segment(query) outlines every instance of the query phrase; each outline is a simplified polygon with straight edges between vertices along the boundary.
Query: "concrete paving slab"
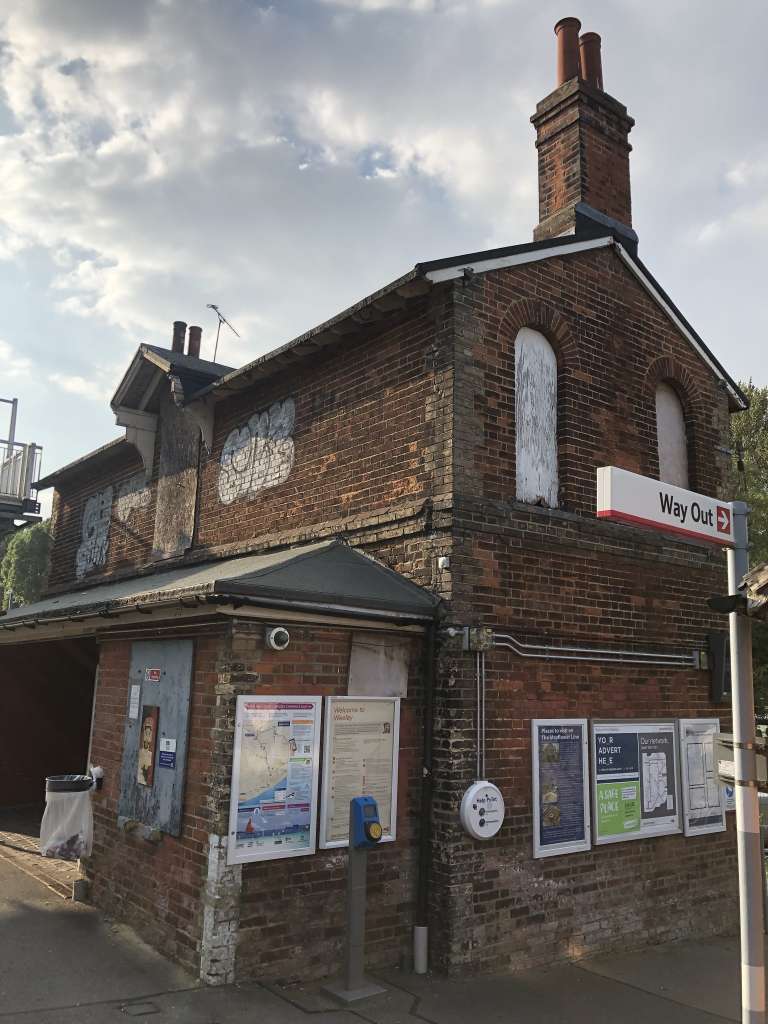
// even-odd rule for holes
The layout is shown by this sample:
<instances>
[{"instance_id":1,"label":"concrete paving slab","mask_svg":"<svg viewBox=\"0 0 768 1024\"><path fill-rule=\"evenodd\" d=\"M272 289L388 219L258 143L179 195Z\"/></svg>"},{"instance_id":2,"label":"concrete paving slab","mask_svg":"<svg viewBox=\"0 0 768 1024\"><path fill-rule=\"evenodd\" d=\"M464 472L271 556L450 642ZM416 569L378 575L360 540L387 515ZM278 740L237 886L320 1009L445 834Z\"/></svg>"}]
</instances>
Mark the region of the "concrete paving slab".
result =
<instances>
[{"instance_id":1,"label":"concrete paving slab","mask_svg":"<svg viewBox=\"0 0 768 1024\"><path fill-rule=\"evenodd\" d=\"M220 988L206 988L158 995L126 1002L118 1001L22 1013L0 1014L1 1024L72 1024L127 1024L131 1021L149 1024L311 1024L360 1024L360 1018L341 1011L308 1015L290 1004L272 995L260 986L229 986Z\"/></svg>"},{"instance_id":2,"label":"concrete paving slab","mask_svg":"<svg viewBox=\"0 0 768 1024\"><path fill-rule=\"evenodd\" d=\"M17 868L13 862L3 857L0 863L0 1019L13 1014L122 998L129 999L196 986L196 980L142 943L130 929L110 924L94 909L62 900L39 882Z\"/></svg>"},{"instance_id":3,"label":"concrete paving slab","mask_svg":"<svg viewBox=\"0 0 768 1024\"><path fill-rule=\"evenodd\" d=\"M740 962L739 941L737 937L719 937L711 939L679 942L626 954L584 961L578 965L581 969L649 993L656 993L667 999L682 1002L730 1020L740 1021Z\"/></svg>"},{"instance_id":4,"label":"concrete paving slab","mask_svg":"<svg viewBox=\"0 0 768 1024\"><path fill-rule=\"evenodd\" d=\"M667 1024L708 1024L731 1019L671 1000L663 994L647 992L607 977L570 965L548 970L541 970L506 976L496 976L458 980L385 972L378 976L391 985L398 985L418 999L410 1014L418 1019L436 1024L466 1024L477 1020L487 1024L589 1024L606 1021L620 1021L624 1024L645 1024L660 1020ZM384 1018L375 1017L377 1024L390 1024Z\"/></svg>"}]
</instances>

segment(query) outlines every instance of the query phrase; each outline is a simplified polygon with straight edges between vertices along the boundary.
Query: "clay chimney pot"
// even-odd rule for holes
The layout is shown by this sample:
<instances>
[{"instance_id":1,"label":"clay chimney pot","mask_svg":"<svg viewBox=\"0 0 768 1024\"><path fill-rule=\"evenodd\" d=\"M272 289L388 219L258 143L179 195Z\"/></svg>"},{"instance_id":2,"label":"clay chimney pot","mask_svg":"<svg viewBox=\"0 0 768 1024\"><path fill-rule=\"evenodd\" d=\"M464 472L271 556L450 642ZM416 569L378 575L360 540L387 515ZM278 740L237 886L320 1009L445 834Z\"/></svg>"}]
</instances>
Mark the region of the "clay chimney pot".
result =
<instances>
[{"instance_id":1,"label":"clay chimney pot","mask_svg":"<svg viewBox=\"0 0 768 1024\"><path fill-rule=\"evenodd\" d=\"M173 321L172 347L172 351L182 353L184 352L184 344L187 325L185 322L179 321Z\"/></svg>"},{"instance_id":2,"label":"clay chimney pot","mask_svg":"<svg viewBox=\"0 0 768 1024\"><path fill-rule=\"evenodd\" d=\"M188 344L187 353L188 355L196 358L200 358L201 339L202 327L198 326L190 326L188 333Z\"/></svg>"},{"instance_id":3,"label":"clay chimney pot","mask_svg":"<svg viewBox=\"0 0 768 1024\"><path fill-rule=\"evenodd\" d=\"M598 90L603 90L603 82L601 58L601 38L598 33L591 32L582 34L579 41L581 75L582 79Z\"/></svg>"},{"instance_id":4,"label":"clay chimney pot","mask_svg":"<svg viewBox=\"0 0 768 1024\"><path fill-rule=\"evenodd\" d=\"M554 29L557 39L557 86L561 85L572 78L580 75L579 40L579 32L581 28L581 22L576 17L567 17L557 22Z\"/></svg>"}]
</instances>

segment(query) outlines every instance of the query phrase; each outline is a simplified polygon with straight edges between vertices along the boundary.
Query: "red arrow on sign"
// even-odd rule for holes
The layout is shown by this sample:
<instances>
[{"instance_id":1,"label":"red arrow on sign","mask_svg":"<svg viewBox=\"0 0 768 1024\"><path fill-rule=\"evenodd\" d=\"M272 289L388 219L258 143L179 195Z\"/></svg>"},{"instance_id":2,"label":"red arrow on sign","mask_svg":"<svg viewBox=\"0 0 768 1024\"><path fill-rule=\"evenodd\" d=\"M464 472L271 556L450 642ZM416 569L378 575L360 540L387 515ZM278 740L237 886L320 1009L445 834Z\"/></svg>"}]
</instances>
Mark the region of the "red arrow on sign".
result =
<instances>
[{"instance_id":1,"label":"red arrow on sign","mask_svg":"<svg viewBox=\"0 0 768 1024\"><path fill-rule=\"evenodd\" d=\"M718 506L716 516L716 524L718 532L728 534L730 533L731 523L731 511L726 507Z\"/></svg>"}]
</instances>

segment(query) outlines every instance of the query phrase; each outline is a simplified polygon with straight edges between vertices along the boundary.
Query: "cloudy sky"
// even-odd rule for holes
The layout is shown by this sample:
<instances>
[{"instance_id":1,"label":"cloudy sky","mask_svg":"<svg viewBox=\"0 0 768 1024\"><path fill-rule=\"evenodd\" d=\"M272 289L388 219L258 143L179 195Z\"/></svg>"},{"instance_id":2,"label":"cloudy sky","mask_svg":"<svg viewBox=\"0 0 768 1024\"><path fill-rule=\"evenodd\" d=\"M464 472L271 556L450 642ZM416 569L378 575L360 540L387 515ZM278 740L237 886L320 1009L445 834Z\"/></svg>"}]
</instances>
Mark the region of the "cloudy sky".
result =
<instances>
[{"instance_id":1,"label":"cloudy sky","mask_svg":"<svg viewBox=\"0 0 768 1024\"><path fill-rule=\"evenodd\" d=\"M740 0L729 17L715 0L583 0L576 7L543 0L4 0L0 6L0 397L20 397L19 435L44 445L44 469L49 471L119 434L107 402L139 341L169 345L172 319L203 324L203 355L211 357L215 322L205 303L217 302L243 336L222 335L219 359L234 366L283 343L412 267L418 261L529 240L537 218L534 134L528 117L555 83L554 22L568 14L602 35L605 85L634 115L632 170L634 221L643 258L733 376L768 384L765 239L768 235L768 141L765 129L765 40L768 35L768 7L763 0Z\"/></svg>"}]
</instances>

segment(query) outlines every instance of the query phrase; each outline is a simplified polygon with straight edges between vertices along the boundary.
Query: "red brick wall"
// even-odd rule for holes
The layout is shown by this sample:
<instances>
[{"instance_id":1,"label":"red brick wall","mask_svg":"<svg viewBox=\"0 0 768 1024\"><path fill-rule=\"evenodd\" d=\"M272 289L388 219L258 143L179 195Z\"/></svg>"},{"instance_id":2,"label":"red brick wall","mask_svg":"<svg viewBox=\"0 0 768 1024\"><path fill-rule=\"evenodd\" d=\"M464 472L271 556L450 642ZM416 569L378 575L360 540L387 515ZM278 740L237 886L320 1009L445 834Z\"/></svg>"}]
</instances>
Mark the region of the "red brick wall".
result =
<instances>
[{"instance_id":1,"label":"red brick wall","mask_svg":"<svg viewBox=\"0 0 768 1024\"><path fill-rule=\"evenodd\" d=\"M209 781L213 736L213 707L215 703L216 664L222 641L221 633L200 633L195 643L189 738L181 836L177 838L165 835L158 845L117 828L125 721L128 707L131 642L127 640L106 640L101 646L100 669L93 737L92 760L104 768L105 780L102 792L94 797L95 848L86 868L92 882L92 900L112 915L129 923L148 943L194 970L199 966L200 902L207 861L207 848L211 816Z\"/></svg>"},{"instance_id":2,"label":"red brick wall","mask_svg":"<svg viewBox=\"0 0 768 1024\"><path fill-rule=\"evenodd\" d=\"M217 405L213 452L202 455L195 538L189 557L196 559L232 546L244 549L310 539L371 526L381 531L386 520L413 518L426 503L449 502L451 459L450 436L450 321L444 288L419 304L411 315L364 341L352 338ZM244 426L252 415L289 396L296 402L294 468L283 483L225 505L219 500L218 485L222 447L232 428ZM81 537L83 509L88 498L111 483L117 496L117 486L142 468L137 452L126 443L110 459L65 480L58 486L49 585L53 591L71 587L75 580L75 557ZM107 564L88 573L84 580L97 582L114 573L131 575L131 570L150 564L156 512L159 443L152 476L150 505L135 510L125 525L112 516Z\"/></svg>"},{"instance_id":3,"label":"red brick wall","mask_svg":"<svg viewBox=\"0 0 768 1024\"><path fill-rule=\"evenodd\" d=\"M723 623L705 607L706 596L725 587L724 554L692 543L671 541L655 533L598 521L595 516L595 469L609 463L651 476L657 474L654 391L660 377L673 376L684 397L691 436L691 487L717 495L724 465L715 450L727 420L726 399L713 378L610 252L602 250L490 274L462 286L457 305L456 423L452 618L485 625L534 643L563 643L687 652L705 646L707 632ZM727 730L730 709L710 705L707 671L520 658L500 647L488 654L488 777L502 787L508 815L499 837L485 844L471 842L458 827L456 813L463 791L475 776L475 681L471 657L449 647L443 652L437 714L435 840L441 853L433 865L437 963L448 969L514 969L690 935L733 929L737 912L733 832L694 838L675 836L634 842L538 861L532 855L530 719L547 717L634 718L718 716ZM514 337L522 326L534 327L549 337L558 354L561 511L527 506L515 502Z\"/></svg>"},{"instance_id":4,"label":"red brick wall","mask_svg":"<svg viewBox=\"0 0 768 1024\"><path fill-rule=\"evenodd\" d=\"M313 856L244 865L237 976L276 980L306 980L338 973L342 968L346 881L346 850L319 851ZM367 918L367 962L373 966L395 966L410 950L415 893L421 765L421 691L419 679L418 644L414 641L408 697L401 702L399 789L396 842L379 847L369 855L369 905L377 910ZM286 694L345 695L352 631L345 628L291 628L292 645L283 653L264 650L262 625L240 622L233 640L232 655L240 670L232 676L240 692Z\"/></svg>"},{"instance_id":5,"label":"red brick wall","mask_svg":"<svg viewBox=\"0 0 768 1024\"><path fill-rule=\"evenodd\" d=\"M148 562L151 555L155 516L154 495L157 482L150 482L151 503L133 511L126 522L121 522L114 513L114 505L110 524L109 541L106 564L88 573L79 581L75 575L76 554L82 539L82 523L85 504L91 496L111 485L116 499L120 484L144 471L137 451L132 445L119 445L109 458L99 461L95 469L89 469L87 463L81 472L65 479L56 489L56 500L53 507L51 563L48 585L51 590L69 589L75 584L85 583L111 572L134 568Z\"/></svg>"},{"instance_id":6,"label":"red brick wall","mask_svg":"<svg viewBox=\"0 0 768 1024\"><path fill-rule=\"evenodd\" d=\"M152 945L196 971L199 966L203 887L205 883L208 834L227 834L236 695L241 694L346 694L351 629L316 626L291 626L291 645L285 653L265 650L263 623L236 622L232 635L217 633L197 637L195 648L190 735L181 834L178 839L166 835L158 845L119 830L117 820L131 646L129 641L109 641L102 644L92 759L105 768L105 789L95 800L95 845L88 867L94 902L119 919L127 921ZM324 976L341 969L346 876L344 852L333 850L306 857L244 865L236 976L278 980ZM416 877L415 869L421 763L421 697L418 644L415 640L408 698L402 702L398 839L371 854L371 899L376 899L377 913L369 918L369 963L379 965L395 965L409 948Z\"/></svg>"},{"instance_id":7,"label":"red brick wall","mask_svg":"<svg viewBox=\"0 0 768 1024\"><path fill-rule=\"evenodd\" d=\"M195 543L202 548L260 539L294 528L353 518L401 502L416 502L435 495L448 460L435 453L433 340L435 336L434 312L424 307L418 315L368 342L347 341L340 347L274 377L217 406L214 448L202 471L199 524ZM220 503L217 492L222 446L231 429L244 426L250 416L289 396L296 402L293 469L285 482L228 504Z\"/></svg>"},{"instance_id":8,"label":"red brick wall","mask_svg":"<svg viewBox=\"0 0 768 1024\"><path fill-rule=\"evenodd\" d=\"M532 120L537 130L539 213L540 225L534 234L536 239L556 236L574 225L574 205L582 202L627 226L631 226L631 207L628 136L633 123L624 106L604 92L595 90L580 80L569 80L539 104Z\"/></svg>"}]
</instances>

